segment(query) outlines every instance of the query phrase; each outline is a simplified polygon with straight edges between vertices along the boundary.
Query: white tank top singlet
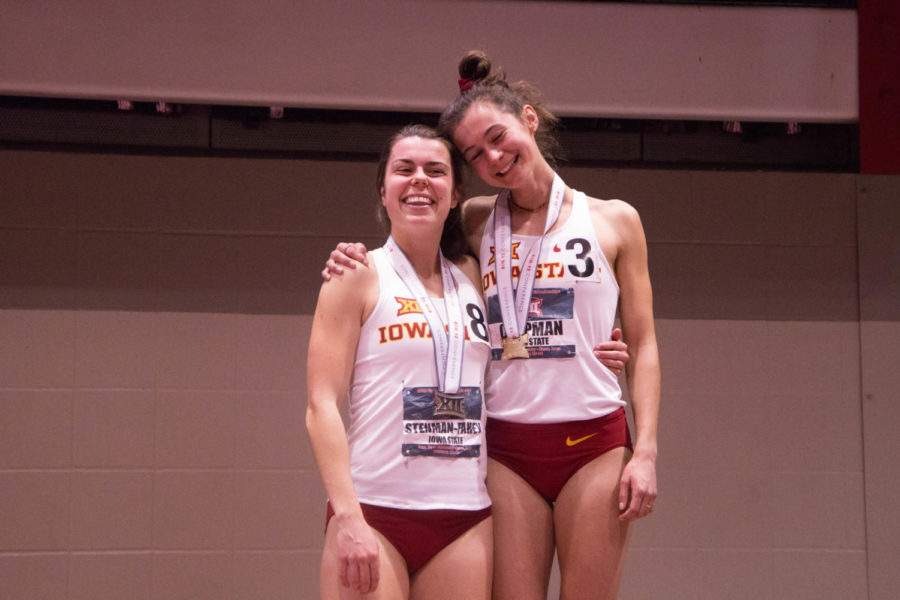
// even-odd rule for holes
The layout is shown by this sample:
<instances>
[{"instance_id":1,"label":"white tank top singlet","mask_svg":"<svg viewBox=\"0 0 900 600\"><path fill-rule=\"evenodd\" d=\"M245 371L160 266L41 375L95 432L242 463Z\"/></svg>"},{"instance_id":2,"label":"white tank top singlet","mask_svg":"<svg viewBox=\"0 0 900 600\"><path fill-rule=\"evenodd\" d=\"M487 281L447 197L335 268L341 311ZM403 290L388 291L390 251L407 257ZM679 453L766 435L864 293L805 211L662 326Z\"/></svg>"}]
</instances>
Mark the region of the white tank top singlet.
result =
<instances>
[{"instance_id":1,"label":"white tank top singlet","mask_svg":"<svg viewBox=\"0 0 900 600\"><path fill-rule=\"evenodd\" d=\"M488 326L492 357L489 370L486 404L488 417L519 423L554 423L592 419L606 415L625 405L617 377L597 360L592 351L595 344L609 339L614 325L619 289L613 272L596 239L586 196L575 191L572 212L562 227L545 235L541 251L527 321L529 359L502 360L501 334L503 330L494 267L493 230L495 213L491 214L486 224L480 250L482 285L488 307ZM512 235L512 267L513 287L517 286L520 264L539 237Z\"/></svg>"},{"instance_id":2,"label":"white tank top singlet","mask_svg":"<svg viewBox=\"0 0 900 600\"><path fill-rule=\"evenodd\" d=\"M362 325L349 392L350 425L347 434L351 457L351 473L358 499L363 503L405 509L440 509L478 510L490 505L485 483L487 455L484 440L485 415L483 397L485 369L489 354L482 296L466 275L453 264L451 269L458 288L466 332L459 396L450 402L434 399L438 383L433 343L427 321L407 287L395 272L383 248L368 253L379 276L379 298L373 312ZM435 299L434 304L446 324L446 317L443 299Z\"/></svg>"}]
</instances>

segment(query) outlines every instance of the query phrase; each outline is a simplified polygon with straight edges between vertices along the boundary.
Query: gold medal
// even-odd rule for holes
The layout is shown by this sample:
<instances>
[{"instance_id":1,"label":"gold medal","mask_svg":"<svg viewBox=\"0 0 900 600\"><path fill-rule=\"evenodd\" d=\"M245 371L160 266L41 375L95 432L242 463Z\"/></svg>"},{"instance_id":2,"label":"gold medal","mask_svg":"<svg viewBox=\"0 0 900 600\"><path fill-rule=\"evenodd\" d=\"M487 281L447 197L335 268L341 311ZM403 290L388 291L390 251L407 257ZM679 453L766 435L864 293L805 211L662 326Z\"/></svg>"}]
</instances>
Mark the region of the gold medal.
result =
<instances>
[{"instance_id":1,"label":"gold medal","mask_svg":"<svg viewBox=\"0 0 900 600\"><path fill-rule=\"evenodd\" d=\"M502 338L502 348L503 350L501 360L507 360L515 358L520 358L529 359L529 354L526 347L529 337L529 333L524 333L520 336L516 337L506 337Z\"/></svg>"}]
</instances>

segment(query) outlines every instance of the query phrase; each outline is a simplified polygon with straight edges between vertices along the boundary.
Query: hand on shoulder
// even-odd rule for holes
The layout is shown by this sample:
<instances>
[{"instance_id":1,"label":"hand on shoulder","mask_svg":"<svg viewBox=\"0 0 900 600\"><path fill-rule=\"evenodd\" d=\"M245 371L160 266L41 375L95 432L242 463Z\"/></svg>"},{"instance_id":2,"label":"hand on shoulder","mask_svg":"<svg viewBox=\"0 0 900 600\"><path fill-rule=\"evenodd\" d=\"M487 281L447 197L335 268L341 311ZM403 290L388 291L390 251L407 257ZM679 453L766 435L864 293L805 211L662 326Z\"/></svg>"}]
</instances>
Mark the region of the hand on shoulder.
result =
<instances>
[{"instance_id":1,"label":"hand on shoulder","mask_svg":"<svg viewBox=\"0 0 900 600\"><path fill-rule=\"evenodd\" d=\"M359 263L354 269L346 269L341 273L332 273L329 279L323 282L320 289L317 310L336 310L347 316L358 311L361 317L361 322L367 318L376 304L379 290L378 274L373 260L368 260L366 264Z\"/></svg>"},{"instance_id":2,"label":"hand on shoulder","mask_svg":"<svg viewBox=\"0 0 900 600\"><path fill-rule=\"evenodd\" d=\"M330 277L323 282L323 287L328 284L333 282L342 285L358 285L362 282L371 277L376 276L377 272L370 257L370 252L366 251L363 255L365 259L365 263L354 259L354 267L350 269L343 269L339 272L335 271L330 271Z\"/></svg>"},{"instance_id":3,"label":"hand on shoulder","mask_svg":"<svg viewBox=\"0 0 900 600\"><path fill-rule=\"evenodd\" d=\"M339 274L343 272L344 268L355 269L357 263L368 264L367 259L367 250L364 244L357 242L353 243L339 242L336 247L330 254L322 273L323 280L328 281L332 274Z\"/></svg>"}]
</instances>

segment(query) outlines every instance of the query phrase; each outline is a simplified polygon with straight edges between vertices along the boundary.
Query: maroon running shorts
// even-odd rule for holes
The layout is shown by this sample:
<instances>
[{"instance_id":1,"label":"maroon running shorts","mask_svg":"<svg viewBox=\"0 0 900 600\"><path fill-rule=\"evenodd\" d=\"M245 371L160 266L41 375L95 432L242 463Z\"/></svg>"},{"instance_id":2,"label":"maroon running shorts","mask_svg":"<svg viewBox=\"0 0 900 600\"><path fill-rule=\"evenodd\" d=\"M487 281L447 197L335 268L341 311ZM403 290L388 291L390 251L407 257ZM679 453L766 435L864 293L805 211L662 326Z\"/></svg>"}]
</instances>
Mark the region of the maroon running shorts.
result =
<instances>
[{"instance_id":1,"label":"maroon running shorts","mask_svg":"<svg viewBox=\"0 0 900 600\"><path fill-rule=\"evenodd\" d=\"M467 531L491 515L491 507L478 510L463 510L441 509L419 510L390 508L367 504L361 504L363 514L368 524L384 536L398 551L406 562L408 573L413 574L439 552ZM327 508L326 527L334 513L329 502Z\"/></svg>"},{"instance_id":2,"label":"maroon running shorts","mask_svg":"<svg viewBox=\"0 0 900 600\"><path fill-rule=\"evenodd\" d=\"M550 504L555 501L566 482L583 466L605 453L617 447L633 448L624 408L619 408L613 413L591 420L545 424L532 424L516 423L488 418L486 426L487 455L507 467L524 479L531 486Z\"/></svg>"}]
</instances>

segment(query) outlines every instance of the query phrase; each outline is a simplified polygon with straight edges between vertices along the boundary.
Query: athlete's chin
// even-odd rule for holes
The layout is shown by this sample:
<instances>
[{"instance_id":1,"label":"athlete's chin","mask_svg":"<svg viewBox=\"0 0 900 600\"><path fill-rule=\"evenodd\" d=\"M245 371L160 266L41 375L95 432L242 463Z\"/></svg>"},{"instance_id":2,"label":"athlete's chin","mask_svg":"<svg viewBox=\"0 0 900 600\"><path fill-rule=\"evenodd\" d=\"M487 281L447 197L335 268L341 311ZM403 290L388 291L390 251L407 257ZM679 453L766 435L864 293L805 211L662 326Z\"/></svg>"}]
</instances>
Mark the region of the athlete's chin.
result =
<instances>
[{"instance_id":1,"label":"athlete's chin","mask_svg":"<svg viewBox=\"0 0 900 600\"><path fill-rule=\"evenodd\" d=\"M430 214L426 215L414 214L406 214L399 219L391 221L393 227L415 230L418 234L423 235L427 232L441 232L444 220L438 215Z\"/></svg>"},{"instance_id":2,"label":"athlete's chin","mask_svg":"<svg viewBox=\"0 0 900 600\"><path fill-rule=\"evenodd\" d=\"M494 187L505 189L515 189L518 185L519 182L518 171L515 167L511 171L503 175L496 174L492 174L487 178L483 178L485 182Z\"/></svg>"}]
</instances>

